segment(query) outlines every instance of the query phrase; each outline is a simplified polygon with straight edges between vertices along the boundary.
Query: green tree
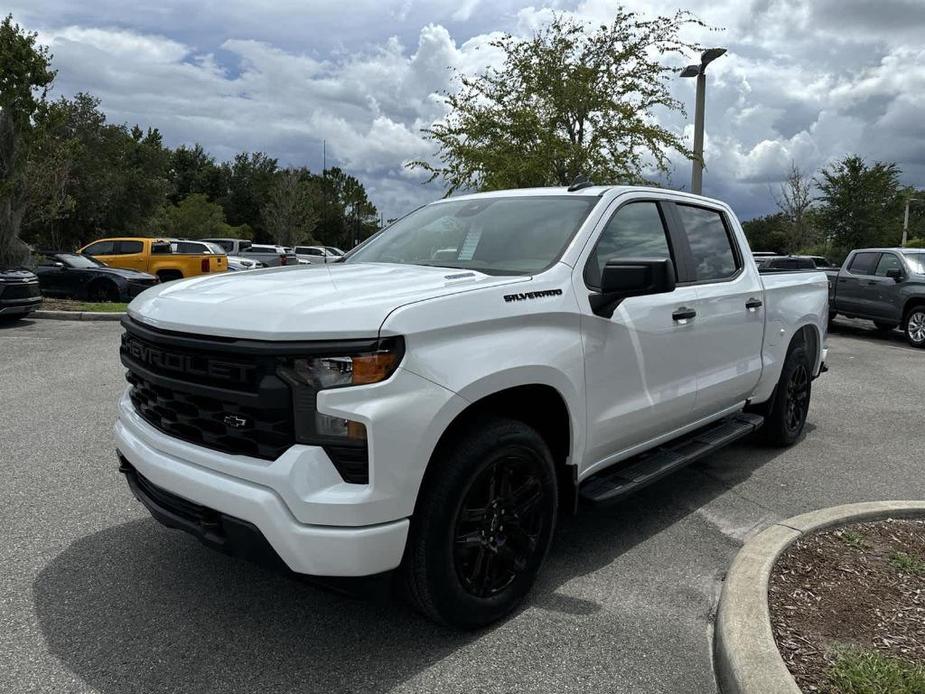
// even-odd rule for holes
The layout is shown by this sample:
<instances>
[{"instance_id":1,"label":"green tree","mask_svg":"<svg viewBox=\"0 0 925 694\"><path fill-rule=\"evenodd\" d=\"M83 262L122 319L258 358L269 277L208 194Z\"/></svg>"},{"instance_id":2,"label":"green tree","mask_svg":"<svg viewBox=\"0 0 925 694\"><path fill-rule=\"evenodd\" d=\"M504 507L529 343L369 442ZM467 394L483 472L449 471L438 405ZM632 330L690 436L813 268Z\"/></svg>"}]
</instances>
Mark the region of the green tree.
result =
<instances>
[{"instance_id":1,"label":"green tree","mask_svg":"<svg viewBox=\"0 0 925 694\"><path fill-rule=\"evenodd\" d=\"M233 225L247 224L254 229L257 239L266 234L260 210L266 202L270 191L275 182L278 165L277 160L261 152L250 153L242 152L235 156L232 162L223 164L224 175L228 190L220 202L224 209L228 222Z\"/></svg>"},{"instance_id":2,"label":"green tree","mask_svg":"<svg viewBox=\"0 0 925 694\"><path fill-rule=\"evenodd\" d=\"M841 255L854 248L885 245L898 245L901 233L901 223L902 205L899 182L900 169L893 163L876 162L872 165L866 164L859 156L849 156L823 170L817 180L820 196L819 221L836 254Z\"/></svg>"},{"instance_id":3,"label":"green tree","mask_svg":"<svg viewBox=\"0 0 925 694\"><path fill-rule=\"evenodd\" d=\"M46 47L36 46L36 34L28 32L13 22L12 15L7 15L0 25L0 267L23 262L28 254L19 238L23 220L30 201L29 182L25 176L31 151L37 139L43 136L42 115L47 106L46 97L55 75L50 63L51 57Z\"/></svg>"},{"instance_id":4,"label":"green tree","mask_svg":"<svg viewBox=\"0 0 925 694\"><path fill-rule=\"evenodd\" d=\"M780 212L744 221L742 225L752 251L768 251L778 253L785 253L790 251L785 250L791 240L790 225L786 215Z\"/></svg>"},{"instance_id":5,"label":"green tree","mask_svg":"<svg viewBox=\"0 0 925 694\"><path fill-rule=\"evenodd\" d=\"M191 147L181 145L171 152L169 175L171 191L168 198L175 204L195 193L205 194L212 201L221 200L228 192L224 169L197 143Z\"/></svg>"},{"instance_id":6,"label":"green tree","mask_svg":"<svg viewBox=\"0 0 925 694\"><path fill-rule=\"evenodd\" d=\"M203 193L194 193L189 195L177 205L164 205L144 226L148 235L195 239L213 237L225 237L250 238L249 228L232 227L226 223L223 208L217 203L211 202Z\"/></svg>"},{"instance_id":7,"label":"green tree","mask_svg":"<svg viewBox=\"0 0 925 694\"><path fill-rule=\"evenodd\" d=\"M314 177L321 199L321 216L315 236L324 244L349 249L375 232L378 228L378 210L370 200L363 184L356 178L336 166L327 170L324 175Z\"/></svg>"},{"instance_id":8,"label":"green tree","mask_svg":"<svg viewBox=\"0 0 925 694\"><path fill-rule=\"evenodd\" d=\"M312 234L320 219L320 192L311 180L310 176L306 170L290 169L278 173L274 184L262 209L262 215L266 230L277 244L288 246L303 244L315 245L316 241Z\"/></svg>"},{"instance_id":9,"label":"green tree","mask_svg":"<svg viewBox=\"0 0 925 694\"><path fill-rule=\"evenodd\" d=\"M448 195L459 189L491 189L570 184L580 173L600 182L637 182L649 167L666 173L670 168L669 155L673 150L691 156L680 134L659 125L654 116L658 111L683 111L682 104L669 93L673 70L659 62L667 56L681 56L700 47L682 40L680 34L688 25L704 25L687 11L648 20L619 7L611 24L594 28L561 14L528 41L505 35L491 43L504 54L503 65L472 76L458 74L458 90L444 95L449 116L423 131L436 148L439 165L417 160L408 164L445 181Z\"/></svg>"}]
</instances>

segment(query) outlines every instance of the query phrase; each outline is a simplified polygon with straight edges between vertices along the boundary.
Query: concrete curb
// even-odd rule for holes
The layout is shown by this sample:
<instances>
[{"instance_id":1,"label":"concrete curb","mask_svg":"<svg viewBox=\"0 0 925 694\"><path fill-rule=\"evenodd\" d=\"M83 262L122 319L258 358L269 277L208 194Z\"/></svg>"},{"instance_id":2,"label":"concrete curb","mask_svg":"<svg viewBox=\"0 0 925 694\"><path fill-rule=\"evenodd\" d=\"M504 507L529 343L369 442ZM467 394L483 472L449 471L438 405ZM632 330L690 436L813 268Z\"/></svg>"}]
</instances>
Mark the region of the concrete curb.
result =
<instances>
[{"instance_id":1,"label":"concrete curb","mask_svg":"<svg viewBox=\"0 0 925 694\"><path fill-rule=\"evenodd\" d=\"M715 665L720 688L725 694L800 694L800 690L779 653L771 628L767 594L770 574L777 559L788 546L804 534L837 525L889 518L925 517L925 501L886 501L843 505L796 516L770 526L747 541L735 558L723 584L714 631Z\"/></svg>"},{"instance_id":2,"label":"concrete curb","mask_svg":"<svg viewBox=\"0 0 925 694\"><path fill-rule=\"evenodd\" d=\"M29 314L30 318L61 320L84 321L118 321L127 314L124 312L85 312L71 311L49 310L37 310Z\"/></svg>"}]
</instances>

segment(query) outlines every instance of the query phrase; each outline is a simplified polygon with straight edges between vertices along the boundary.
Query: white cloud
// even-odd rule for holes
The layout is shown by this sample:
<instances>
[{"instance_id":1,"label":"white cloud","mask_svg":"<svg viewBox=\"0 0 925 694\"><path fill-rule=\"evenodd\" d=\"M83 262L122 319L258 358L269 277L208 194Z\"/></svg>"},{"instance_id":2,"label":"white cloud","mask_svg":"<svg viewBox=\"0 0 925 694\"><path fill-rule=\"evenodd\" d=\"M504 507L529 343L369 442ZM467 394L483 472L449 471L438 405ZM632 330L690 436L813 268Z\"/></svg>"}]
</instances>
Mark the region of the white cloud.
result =
<instances>
[{"instance_id":1,"label":"white cloud","mask_svg":"<svg viewBox=\"0 0 925 694\"><path fill-rule=\"evenodd\" d=\"M183 0L128 4L109 0L33 0L19 8L14 0L13 13L52 47L58 72L57 93L68 95L80 90L96 94L112 119L159 127L170 144L198 142L223 159L242 149L264 150L286 163L321 168L321 139L327 140L329 160L348 167L362 178L388 217L442 194L438 185L420 186L421 175L402 169L402 162L432 154L420 131L443 113L439 93L449 87L454 68L470 73L500 59L490 41L505 30L527 36L560 10L597 23L609 21L619 3L646 15L675 13L678 0L574 0L536 5L510 0L428 0L331 2L288 0L258 7L245 0L202 0L193 12ZM919 37L925 34L925 7L920 0L709 0L694 0L689 4L703 19L725 31L690 28L689 38L729 48L729 54L711 65L708 77L705 192L728 198L746 216L770 210L768 187L781 179L792 159L809 171L850 153L899 162L908 183L925 184L925 53ZM677 79L671 88L693 110L693 81ZM690 134L690 123L678 115L660 115L665 125ZM686 185L690 163L680 160L671 182Z\"/></svg>"}]
</instances>

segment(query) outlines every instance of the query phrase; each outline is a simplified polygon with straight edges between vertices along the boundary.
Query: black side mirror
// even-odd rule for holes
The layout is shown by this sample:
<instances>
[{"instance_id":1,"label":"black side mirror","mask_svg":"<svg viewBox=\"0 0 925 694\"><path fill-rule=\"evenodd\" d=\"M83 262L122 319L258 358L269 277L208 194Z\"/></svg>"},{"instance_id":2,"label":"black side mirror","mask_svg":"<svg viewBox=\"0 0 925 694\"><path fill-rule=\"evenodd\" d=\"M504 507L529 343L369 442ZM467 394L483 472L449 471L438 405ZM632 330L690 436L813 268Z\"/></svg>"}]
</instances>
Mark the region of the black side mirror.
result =
<instances>
[{"instance_id":1,"label":"black side mirror","mask_svg":"<svg viewBox=\"0 0 925 694\"><path fill-rule=\"evenodd\" d=\"M676 282L674 265L670 259L636 258L612 259L606 263L601 276L601 293L591 295L590 299L592 311L597 315L608 318L612 317L614 310L625 299L630 297L674 292Z\"/></svg>"},{"instance_id":2,"label":"black side mirror","mask_svg":"<svg viewBox=\"0 0 925 694\"><path fill-rule=\"evenodd\" d=\"M902 270L898 268L893 268L886 271L886 277L890 278L896 281L896 282L900 282L903 278L904 274Z\"/></svg>"}]
</instances>

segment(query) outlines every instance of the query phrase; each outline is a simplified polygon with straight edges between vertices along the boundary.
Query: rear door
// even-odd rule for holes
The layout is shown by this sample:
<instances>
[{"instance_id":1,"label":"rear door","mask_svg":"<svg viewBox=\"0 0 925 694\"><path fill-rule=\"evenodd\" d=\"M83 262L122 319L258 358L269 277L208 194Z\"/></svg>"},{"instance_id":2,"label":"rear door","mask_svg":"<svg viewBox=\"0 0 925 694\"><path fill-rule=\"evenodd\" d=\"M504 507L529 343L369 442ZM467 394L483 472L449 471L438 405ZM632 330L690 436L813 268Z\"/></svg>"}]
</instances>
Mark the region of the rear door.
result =
<instances>
[{"instance_id":1,"label":"rear door","mask_svg":"<svg viewBox=\"0 0 925 694\"><path fill-rule=\"evenodd\" d=\"M755 264L745 262L743 236L726 210L704 204L675 203L671 222L679 224L687 243L698 295L695 306L696 314L691 320L690 347L697 356L697 393L694 411L694 419L705 418L738 405L748 398L758 383L762 367L761 359L764 333L763 288Z\"/></svg>"},{"instance_id":2,"label":"rear door","mask_svg":"<svg viewBox=\"0 0 925 694\"><path fill-rule=\"evenodd\" d=\"M869 291L868 282L873 281L875 268L879 258L879 252L857 252L851 257L837 277L836 284L836 310L841 313L866 316L871 314L871 296L876 293Z\"/></svg>"},{"instance_id":3,"label":"rear door","mask_svg":"<svg viewBox=\"0 0 925 694\"><path fill-rule=\"evenodd\" d=\"M119 256L119 267L142 271L146 271L147 267L147 256L144 252L144 243L140 240L121 240L114 243L114 253Z\"/></svg>"},{"instance_id":4,"label":"rear door","mask_svg":"<svg viewBox=\"0 0 925 694\"><path fill-rule=\"evenodd\" d=\"M610 318L594 315L587 296L599 288L602 267L610 258L671 258L679 268L665 221L662 202L644 197L630 198L620 197L604 215L602 225L575 281L581 313L588 419L588 465L607 462L618 454L689 423L696 392L696 355L691 346L692 325L678 313L696 304L697 290L694 286L680 287L671 293L627 298L619 305Z\"/></svg>"}]
</instances>

